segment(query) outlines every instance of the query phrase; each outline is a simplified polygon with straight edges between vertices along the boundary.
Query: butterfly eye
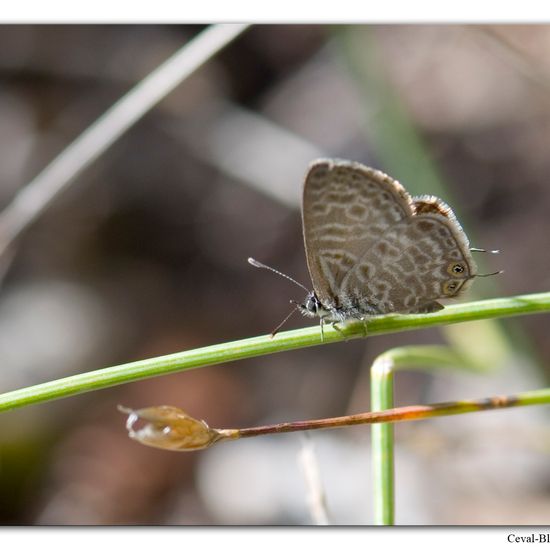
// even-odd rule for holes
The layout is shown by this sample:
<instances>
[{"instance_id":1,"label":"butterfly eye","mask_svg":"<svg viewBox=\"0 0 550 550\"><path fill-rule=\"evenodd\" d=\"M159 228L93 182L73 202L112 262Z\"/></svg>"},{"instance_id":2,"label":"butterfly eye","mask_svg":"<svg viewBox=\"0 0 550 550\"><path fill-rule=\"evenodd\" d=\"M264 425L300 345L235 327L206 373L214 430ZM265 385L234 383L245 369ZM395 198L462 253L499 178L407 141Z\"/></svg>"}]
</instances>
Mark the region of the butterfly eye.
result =
<instances>
[{"instance_id":1,"label":"butterfly eye","mask_svg":"<svg viewBox=\"0 0 550 550\"><path fill-rule=\"evenodd\" d=\"M458 275L464 273L465 269L464 265L459 263L453 263L455 264L450 264L447 270L451 275Z\"/></svg>"},{"instance_id":2,"label":"butterfly eye","mask_svg":"<svg viewBox=\"0 0 550 550\"><path fill-rule=\"evenodd\" d=\"M305 307L309 312L316 314L317 312L317 303L315 299L311 297L309 297L306 302Z\"/></svg>"}]
</instances>

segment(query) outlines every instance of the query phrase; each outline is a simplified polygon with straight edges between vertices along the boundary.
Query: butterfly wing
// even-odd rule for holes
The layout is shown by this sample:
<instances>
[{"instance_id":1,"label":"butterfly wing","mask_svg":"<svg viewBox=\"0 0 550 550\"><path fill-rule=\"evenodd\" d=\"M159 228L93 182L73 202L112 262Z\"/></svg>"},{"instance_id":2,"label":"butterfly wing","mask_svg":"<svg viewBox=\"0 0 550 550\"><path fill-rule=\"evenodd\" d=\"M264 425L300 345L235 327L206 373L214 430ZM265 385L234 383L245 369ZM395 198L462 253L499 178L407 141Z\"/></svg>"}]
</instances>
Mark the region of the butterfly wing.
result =
<instances>
[{"instance_id":1,"label":"butterfly wing","mask_svg":"<svg viewBox=\"0 0 550 550\"><path fill-rule=\"evenodd\" d=\"M304 183L302 208L304 239L308 267L315 291L322 304L328 308L346 306L342 301L342 283L351 270L358 271L359 265L366 252L379 242L390 228L413 215L413 202L410 196L399 183L380 171L349 161L320 159L311 164ZM357 273L349 282L351 289L356 288L355 282L361 282Z\"/></svg>"},{"instance_id":2,"label":"butterfly wing","mask_svg":"<svg viewBox=\"0 0 550 550\"><path fill-rule=\"evenodd\" d=\"M434 197L421 197L413 200L413 214L391 226L364 254L343 280L339 290L345 307L354 307L365 312L374 310L380 313L420 313L436 311L444 307L436 300L457 296L469 286L477 272L477 267L470 253L468 240L450 208L442 201Z\"/></svg>"}]
</instances>

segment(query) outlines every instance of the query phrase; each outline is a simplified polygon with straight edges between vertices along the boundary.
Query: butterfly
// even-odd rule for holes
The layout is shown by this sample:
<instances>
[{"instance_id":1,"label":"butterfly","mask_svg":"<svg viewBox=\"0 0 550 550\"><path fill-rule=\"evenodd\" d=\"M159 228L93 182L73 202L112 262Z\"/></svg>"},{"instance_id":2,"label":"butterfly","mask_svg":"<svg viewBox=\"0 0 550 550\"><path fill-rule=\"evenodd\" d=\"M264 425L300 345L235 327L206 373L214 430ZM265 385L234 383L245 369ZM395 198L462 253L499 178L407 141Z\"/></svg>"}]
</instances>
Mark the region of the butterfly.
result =
<instances>
[{"instance_id":1,"label":"butterfly","mask_svg":"<svg viewBox=\"0 0 550 550\"><path fill-rule=\"evenodd\" d=\"M431 313L443 309L440 299L457 297L467 290L475 277L480 276L471 252L486 250L470 248L468 239L450 207L439 198L431 196L412 197L399 182L382 172L356 162L336 159L320 159L311 163L303 185L302 217L304 242L308 268L313 287L311 291L290 277L251 258L249 262L255 266L269 269L301 286L309 293L303 303L295 303L296 310L309 317L319 317L321 322L342 323L351 319L364 320L372 316L396 313ZM272 333L276 333L289 316Z\"/></svg>"}]
</instances>

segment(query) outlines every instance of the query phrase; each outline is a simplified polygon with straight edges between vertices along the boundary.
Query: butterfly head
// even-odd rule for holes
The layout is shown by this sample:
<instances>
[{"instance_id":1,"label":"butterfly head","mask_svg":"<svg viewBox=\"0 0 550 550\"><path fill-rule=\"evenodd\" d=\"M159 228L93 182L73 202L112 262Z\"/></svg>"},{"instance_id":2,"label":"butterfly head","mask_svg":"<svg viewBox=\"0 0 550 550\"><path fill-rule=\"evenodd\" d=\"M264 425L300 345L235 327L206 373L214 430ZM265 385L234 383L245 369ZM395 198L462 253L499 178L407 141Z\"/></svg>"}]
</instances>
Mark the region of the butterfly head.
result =
<instances>
[{"instance_id":1,"label":"butterfly head","mask_svg":"<svg viewBox=\"0 0 550 550\"><path fill-rule=\"evenodd\" d=\"M316 291L310 291L305 300L301 303L290 301L297 307L295 308L306 317L318 317L322 320L327 321L340 322L345 320L346 316L342 312L335 308L327 308L320 300L315 292Z\"/></svg>"},{"instance_id":2,"label":"butterfly head","mask_svg":"<svg viewBox=\"0 0 550 550\"><path fill-rule=\"evenodd\" d=\"M298 303L297 306L298 310L305 316L310 317L322 316L322 312L324 311L324 308L316 295L314 291L310 291L307 296L303 303Z\"/></svg>"}]
</instances>

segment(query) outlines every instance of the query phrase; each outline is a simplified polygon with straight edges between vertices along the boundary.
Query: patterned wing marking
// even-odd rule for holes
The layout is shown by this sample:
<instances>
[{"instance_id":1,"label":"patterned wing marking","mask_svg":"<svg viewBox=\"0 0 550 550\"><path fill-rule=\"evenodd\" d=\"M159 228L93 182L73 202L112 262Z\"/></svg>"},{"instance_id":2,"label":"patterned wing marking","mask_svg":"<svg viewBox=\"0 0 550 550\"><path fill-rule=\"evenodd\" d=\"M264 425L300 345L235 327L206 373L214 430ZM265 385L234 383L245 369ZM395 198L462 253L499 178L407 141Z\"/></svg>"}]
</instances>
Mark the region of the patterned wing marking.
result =
<instances>
[{"instance_id":1,"label":"patterned wing marking","mask_svg":"<svg viewBox=\"0 0 550 550\"><path fill-rule=\"evenodd\" d=\"M441 308L438 299L459 296L471 283L478 270L471 256L466 238L449 208L450 215L428 210L393 225L359 260L357 264L345 277L340 288L340 300L345 308L370 311L374 308L380 313L407 313L433 311Z\"/></svg>"}]
</instances>

